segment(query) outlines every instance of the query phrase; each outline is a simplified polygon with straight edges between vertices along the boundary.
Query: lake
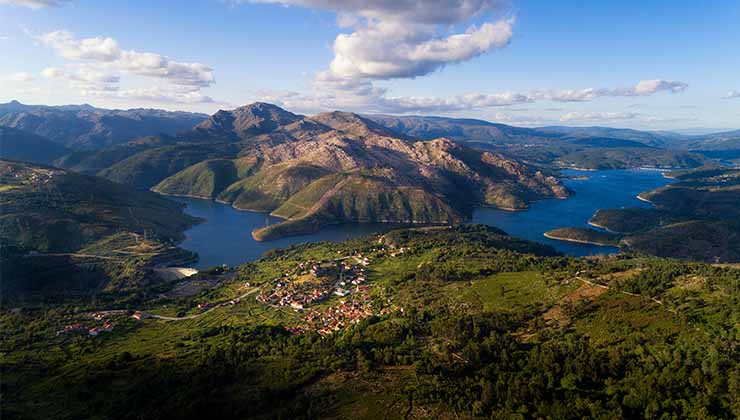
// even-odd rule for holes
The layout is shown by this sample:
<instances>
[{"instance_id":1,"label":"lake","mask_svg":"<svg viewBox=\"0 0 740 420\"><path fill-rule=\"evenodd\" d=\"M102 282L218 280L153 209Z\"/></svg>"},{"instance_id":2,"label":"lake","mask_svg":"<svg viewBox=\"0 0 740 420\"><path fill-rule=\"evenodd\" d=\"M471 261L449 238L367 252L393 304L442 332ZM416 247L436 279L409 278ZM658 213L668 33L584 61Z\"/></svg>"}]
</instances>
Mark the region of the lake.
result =
<instances>
[{"instance_id":1,"label":"lake","mask_svg":"<svg viewBox=\"0 0 740 420\"><path fill-rule=\"evenodd\" d=\"M512 235L551 245L563 253L578 256L617 252L616 248L593 246L552 240L541 236L546 231L565 226L587 226L587 222L598 208L646 207L650 205L636 199L638 193L666 185L672 181L663 177L660 171L635 170L582 171L567 170L563 174L573 177L587 177L587 179L572 178L563 180L576 194L567 200L544 200L533 203L528 211L510 212L487 208L475 210L472 222L486 224L500 228ZM196 268L205 268L223 264L231 266L257 259L268 250L301 243L321 241L341 241L378 232L390 228L384 224L352 224L329 226L314 234L286 238L264 242L256 242L251 236L251 230L282 220L262 213L235 210L231 206L207 200L176 198L186 204L186 212L207 220L185 232L186 238L179 246L197 252L201 256Z\"/></svg>"},{"instance_id":2,"label":"lake","mask_svg":"<svg viewBox=\"0 0 740 420\"><path fill-rule=\"evenodd\" d=\"M599 208L643 207L648 209L651 205L635 198L639 193L655 189L670 184L673 180L663 177L662 172L655 170L615 170L593 171L563 170L563 174L574 178L562 180L575 194L567 200L544 200L533 203L528 211L510 212L487 208L479 209L474 212L473 222L495 226L512 235L550 245L566 254L580 256L618 252L618 248L572 243L544 238L543 233L559 227L589 227L588 221Z\"/></svg>"},{"instance_id":3,"label":"lake","mask_svg":"<svg viewBox=\"0 0 740 420\"><path fill-rule=\"evenodd\" d=\"M272 249L281 248L300 243L324 241L340 242L351 238L372 234L389 228L388 224L350 224L329 226L314 234L290 237L264 242L255 241L250 234L254 229L279 222L283 220L263 213L236 210L230 206L213 201L176 197L175 200L185 203L188 214L206 219L204 223L199 224L185 232L186 239L178 246L199 253L200 259L194 266L198 268L206 268L225 264L232 266L259 259L261 255Z\"/></svg>"}]
</instances>

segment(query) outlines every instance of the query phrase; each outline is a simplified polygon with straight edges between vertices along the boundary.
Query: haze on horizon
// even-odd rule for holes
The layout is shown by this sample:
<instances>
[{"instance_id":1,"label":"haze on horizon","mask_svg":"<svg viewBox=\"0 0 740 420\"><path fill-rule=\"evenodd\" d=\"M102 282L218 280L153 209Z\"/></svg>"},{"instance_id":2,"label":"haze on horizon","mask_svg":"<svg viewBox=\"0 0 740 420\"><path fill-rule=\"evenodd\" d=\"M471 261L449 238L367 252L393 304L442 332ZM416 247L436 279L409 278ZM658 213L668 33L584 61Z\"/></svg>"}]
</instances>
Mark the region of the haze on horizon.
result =
<instances>
[{"instance_id":1,"label":"haze on horizon","mask_svg":"<svg viewBox=\"0 0 740 420\"><path fill-rule=\"evenodd\" d=\"M740 129L740 82L736 73L740 65L740 3L724 2L702 4L686 1L587 3L568 1L545 4L527 0L400 0L396 2L348 0L195 0L175 11L167 1L98 2L90 0L0 0L0 44L5 52L0 59L0 102L19 100L24 103L57 105L81 102L108 108L146 107L211 113L255 101L271 102L296 112L309 113L337 109L367 113L440 115L478 118L519 126L568 125L596 125L655 130Z\"/></svg>"}]
</instances>

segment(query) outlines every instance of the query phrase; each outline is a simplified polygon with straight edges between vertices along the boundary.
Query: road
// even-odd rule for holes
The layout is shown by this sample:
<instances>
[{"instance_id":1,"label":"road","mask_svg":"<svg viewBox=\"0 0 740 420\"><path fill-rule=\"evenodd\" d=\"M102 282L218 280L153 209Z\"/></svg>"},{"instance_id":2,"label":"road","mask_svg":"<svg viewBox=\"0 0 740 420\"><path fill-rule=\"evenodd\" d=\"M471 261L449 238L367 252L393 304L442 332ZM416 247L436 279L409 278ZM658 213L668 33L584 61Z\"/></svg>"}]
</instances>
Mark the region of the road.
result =
<instances>
[{"instance_id":1,"label":"road","mask_svg":"<svg viewBox=\"0 0 740 420\"><path fill-rule=\"evenodd\" d=\"M168 321L179 321L196 319L205 315L220 307L231 304L231 300L229 300L218 304L200 313L181 317L175 317L153 314L145 311L137 310L132 310L141 313L148 318L158 319ZM97 311L97 313L108 315L115 315L130 312L130 310L107 310L105 311ZM240 300L259 291L259 288L255 287L233 300Z\"/></svg>"}]
</instances>

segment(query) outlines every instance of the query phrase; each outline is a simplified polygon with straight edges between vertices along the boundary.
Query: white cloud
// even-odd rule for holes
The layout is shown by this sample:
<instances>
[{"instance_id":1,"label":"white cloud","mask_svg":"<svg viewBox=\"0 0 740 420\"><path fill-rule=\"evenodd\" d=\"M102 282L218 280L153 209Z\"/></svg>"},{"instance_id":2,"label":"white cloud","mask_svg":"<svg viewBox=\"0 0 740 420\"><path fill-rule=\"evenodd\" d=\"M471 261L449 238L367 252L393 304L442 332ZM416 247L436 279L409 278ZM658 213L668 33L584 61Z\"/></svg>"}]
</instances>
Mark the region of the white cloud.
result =
<instances>
[{"instance_id":1,"label":"white cloud","mask_svg":"<svg viewBox=\"0 0 740 420\"><path fill-rule=\"evenodd\" d=\"M52 47L58 56L71 60L87 62L91 65L96 65L102 69L118 70L146 77L162 78L173 84L206 87L214 83L215 79L212 68L199 63L188 63L174 61L160 54L130 50L122 50L114 38L100 37L77 39L68 31L55 31L40 35L36 38L45 45Z\"/></svg>"},{"instance_id":2,"label":"white cloud","mask_svg":"<svg viewBox=\"0 0 740 420\"><path fill-rule=\"evenodd\" d=\"M69 0L0 0L0 5L4 4L25 7L35 10L48 7L58 7L63 5L69 3Z\"/></svg>"},{"instance_id":3,"label":"white cloud","mask_svg":"<svg viewBox=\"0 0 740 420\"><path fill-rule=\"evenodd\" d=\"M409 22L433 24L449 24L470 19L475 16L494 9L499 9L508 6L508 2L500 0L360 0L229 0L232 4L255 3L269 3L298 6L316 9L321 9L346 14L355 14L374 19L391 19Z\"/></svg>"},{"instance_id":4,"label":"white cloud","mask_svg":"<svg viewBox=\"0 0 740 420\"><path fill-rule=\"evenodd\" d=\"M180 104L193 104L216 103L211 97L204 95L197 90L171 88L151 87L147 88L126 89L109 91L104 91L96 89L89 91L83 91L83 95L93 97L101 97L113 99L157 103Z\"/></svg>"},{"instance_id":5,"label":"white cloud","mask_svg":"<svg viewBox=\"0 0 740 420\"><path fill-rule=\"evenodd\" d=\"M233 4L250 3L270 3L324 10L337 13L337 25L350 30L337 36L333 44L333 57L327 69L317 74L313 82L313 93L271 92L261 98L304 112L332 109L346 109L367 112L402 113L438 113L463 111L543 101L566 102L585 102L604 97L631 97L646 96L665 91L676 93L686 90L687 84L677 81L645 80L626 88L590 88L575 90L563 90L492 93L472 93L442 98L409 96L391 96L385 88L376 86L376 81L424 76L452 64L462 63L506 46L513 37L514 19L506 16L511 4L505 0L224 0ZM474 19L484 22L478 26L469 24ZM468 29L461 32L457 28L467 24ZM504 16L491 20L491 15Z\"/></svg>"},{"instance_id":6,"label":"white cloud","mask_svg":"<svg viewBox=\"0 0 740 420\"><path fill-rule=\"evenodd\" d=\"M734 90L730 90L724 97L723 95L723 99L729 99L740 98L740 91Z\"/></svg>"},{"instance_id":7,"label":"white cloud","mask_svg":"<svg viewBox=\"0 0 740 420\"><path fill-rule=\"evenodd\" d=\"M158 53L124 50L115 39L109 37L75 38L72 33L63 30L50 32L34 37L41 43L52 48L58 56L71 61L62 68L50 67L41 71L42 76L53 79L67 80L70 87L85 96L135 100L152 102L194 104L215 102L212 98L202 93L201 90L216 83L212 68L200 63L178 62ZM127 75L165 80L166 85L147 88L126 88L119 86L122 75Z\"/></svg>"},{"instance_id":8,"label":"white cloud","mask_svg":"<svg viewBox=\"0 0 740 420\"><path fill-rule=\"evenodd\" d=\"M33 74L26 72L17 72L3 77L3 81L4 80L12 82L24 83L33 81L35 78Z\"/></svg>"},{"instance_id":9,"label":"white cloud","mask_svg":"<svg viewBox=\"0 0 740 420\"><path fill-rule=\"evenodd\" d=\"M42 76L48 78L59 78L64 77L65 73L64 71L58 68L54 67L49 67L42 70L41 73Z\"/></svg>"},{"instance_id":10,"label":"white cloud","mask_svg":"<svg viewBox=\"0 0 740 420\"><path fill-rule=\"evenodd\" d=\"M336 78L349 80L407 78L426 75L447 65L466 61L507 45L513 34L513 20L503 20L493 23L485 23L478 28L471 26L466 32L445 37L435 37L436 30L435 26L392 20L370 21L352 34L340 34L336 39L333 46L334 58L330 64L328 72Z\"/></svg>"},{"instance_id":11,"label":"white cloud","mask_svg":"<svg viewBox=\"0 0 740 420\"><path fill-rule=\"evenodd\" d=\"M628 120L638 118L641 114L629 112L570 112L562 115L560 118L560 122L598 122Z\"/></svg>"},{"instance_id":12,"label":"white cloud","mask_svg":"<svg viewBox=\"0 0 740 420\"><path fill-rule=\"evenodd\" d=\"M332 74L324 72L317 77L315 93L309 94L275 91L261 92L261 100L274 102L283 106L304 112L310 112L334 109L345 109L366 112L395 113L443 113L465 111L530 103L541 101L566 102L581 102L592 101L603 97L636 96L647 96L665 90L678 93L677 86L686 86L686 83L659 81L662 83L650 83L654 86L673 86L674 88L666 87L649 90L642 89L638 91L638 86L645 85L642 81L632 87L611 89L603 88L593 88L574 90L535 91L527 93L506 92L493 94L473 93L448 97L389 96L385 89L376 87L368 80L332 79Z\"/></svg>"},{"instance_id":13,"label":"white cloud","mask_svg":"<svg viewBox=\"0 0 740 420\"><path fill-rule=\"evenodd\" d=\"M328 92L339 101L352 104L362 102L362 96L382 97L387 106L406 108L415 107L420 98L385 98L385 90L374 86L373 81L424 76L452 64L462 63L506 46L513 36L514 19L507 17L491 19L490 15L505 15L510 9L509 0L258 0L231 0L230 3L270 3L324 10L336 13L338 26L350 30L337 36L333 44L334 57L326 70L316 75L314 90ZM447 105L438 101L422 99L422 106L463 107L460 100L445 100L442 102L455 102ZM484 21L478 26L470 24L474 17ZM498 98L488 98L497 103Z\"/></svg>"},{"instance_id":14,"label":"white cloud","mask_svg":"<svg viewBox=\"0 0 740 420\"><path fill-rule=\"evenodd\" d=\"M689 85L679 81L670 81L655 79L657 80L645 80L638 82L635 86L627 88L605 89L607 88L590 88L575 90L545 91L537 91L530 93L533 98L549 100L559 102L584 102L593 100L602 97L627 97L648 96L663 91L668 91L672 93L679 93L684 91Z\"/></svg>"}]
</instances>

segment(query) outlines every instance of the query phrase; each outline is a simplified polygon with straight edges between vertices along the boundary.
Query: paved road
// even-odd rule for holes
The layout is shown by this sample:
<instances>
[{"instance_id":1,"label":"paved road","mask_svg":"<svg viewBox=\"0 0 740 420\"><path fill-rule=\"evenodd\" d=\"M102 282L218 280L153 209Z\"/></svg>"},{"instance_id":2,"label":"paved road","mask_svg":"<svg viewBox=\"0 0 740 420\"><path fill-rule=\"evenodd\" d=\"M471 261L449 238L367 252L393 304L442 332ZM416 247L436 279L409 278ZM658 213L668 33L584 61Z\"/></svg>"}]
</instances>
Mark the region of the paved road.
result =
<instances>
[{"instance_id":1,"label":"paved road","mask_svg":"<svg viewBox=\"0 0 740 420\"><path fill-rule=\"evenodd\" d=\"M205 315L210 312L220 307L230 304L232 300L220 303L200 313L181 317L174 317L154 314L144 311L133 310L143 314L147 317L157 319L169 321L177 321L195 319ZM107 310L105 311L100 311L94 312L108 315L112 315L130 312L129 310ZM252 294L256 293L260 289L256 287L236 298L233 300L240 300Z\"/></svg>"}]
</instances>

